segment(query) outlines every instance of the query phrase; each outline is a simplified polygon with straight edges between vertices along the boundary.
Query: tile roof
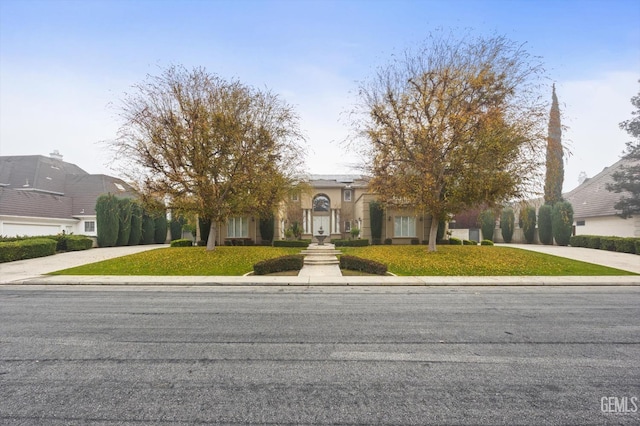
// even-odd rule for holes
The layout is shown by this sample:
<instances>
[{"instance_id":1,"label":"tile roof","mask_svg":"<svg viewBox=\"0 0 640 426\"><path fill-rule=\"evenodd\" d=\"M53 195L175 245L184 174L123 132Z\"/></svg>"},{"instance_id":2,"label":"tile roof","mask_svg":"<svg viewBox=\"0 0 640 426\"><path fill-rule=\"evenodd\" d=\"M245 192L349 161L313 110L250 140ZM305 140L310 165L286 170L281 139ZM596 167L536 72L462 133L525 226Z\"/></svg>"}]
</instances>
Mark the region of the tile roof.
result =
<instances>
[{"instance_id":1,"label":"tile roof","mask_svg":"<svg viewBox=\"0 0 640 426\"><path fill-rule=\"evenodd\" d=\"M615 204L625 193L617 193L606 190L606 185L613 182L613 173L620 170L621 166L632 164L629 160L623 159L608 167L592 178L588 179L576 188L568 193L563 194L564 199L571 203L574 211L574 217L579 219L583 218L615 215L617 212L614 208Z\"/></svg>"}]
</instances>

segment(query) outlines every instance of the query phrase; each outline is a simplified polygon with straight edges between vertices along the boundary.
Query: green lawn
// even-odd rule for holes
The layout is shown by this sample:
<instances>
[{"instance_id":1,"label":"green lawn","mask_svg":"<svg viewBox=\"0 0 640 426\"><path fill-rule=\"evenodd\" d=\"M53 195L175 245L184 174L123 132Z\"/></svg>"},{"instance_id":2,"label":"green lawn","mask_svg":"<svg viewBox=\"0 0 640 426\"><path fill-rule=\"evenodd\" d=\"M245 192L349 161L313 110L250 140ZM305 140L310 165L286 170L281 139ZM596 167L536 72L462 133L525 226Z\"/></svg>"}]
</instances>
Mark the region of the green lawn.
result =
<instances>
[{"instance_id":1,"label":"green lawn","mask_svg":"<svg viewBox=\"0 0 640 426\"><path fill-rule=\"evenodd\" d=\"M636 275L629 272L597 265L515 248L490 246L438 246L436 253L429 253L426 246L390 246L346 247L341 249L343 253L374 260L387 264L389 271L397 275L408 276L564 276L630 275Z\"/></svg>"},{"instance_id":2,"label":"green lawn","mask_svg":"<svg viewBox=\"0 0 640 426\"><path fill-rule=\"evenodd\" d=\"M489 246L439 246L436 253L428 253L426 246L370 246L361 248L347 247L340 248L343 253L379 261L388 265L389 271L398 275L411 276L514 276L539 275L543 276L582 275L588 276L603 275L635 275L630 272L514 248ZM301 248L247 247L232 247L222 246L209 253L203 247L163 248L55 272L52 275L154 275L159 276L192 275L212 275L239 276L251 271L255 262L280 256L300 253Z\"/></svg>"},{"instance_id":3,"label":"green lawn","mask_svg":"<svg viewBox=\"0 0 640 426\"><path fill-rule=\"evenodd\" d=\"M207 252L204 247L186 247L164 248L149 251L54 272L52 275L140 275L173 276L179 275L192 276L209 276L213 275L234 276L239 276L252 271L254 264L260 261L281 256L300 253L301 248L281 248L256 246L246 247L236 247L220 246L211 252Z\"/></svg>"}]
</instances>

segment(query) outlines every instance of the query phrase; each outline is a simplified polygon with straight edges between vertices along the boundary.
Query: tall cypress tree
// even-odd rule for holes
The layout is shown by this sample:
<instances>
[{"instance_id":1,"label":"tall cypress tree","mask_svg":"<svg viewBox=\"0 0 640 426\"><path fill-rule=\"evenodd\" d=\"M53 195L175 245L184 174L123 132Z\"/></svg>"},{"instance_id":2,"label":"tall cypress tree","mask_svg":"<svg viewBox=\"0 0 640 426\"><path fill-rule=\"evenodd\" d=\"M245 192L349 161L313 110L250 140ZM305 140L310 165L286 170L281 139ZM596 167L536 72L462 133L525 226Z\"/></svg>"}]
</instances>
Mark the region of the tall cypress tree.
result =
<instances>
[{"instance_id":1,"label":"tall cypress tree","mask_svg":"<svg viewBox=\"0 0 640 426\"><path fill-rule=\"evenodd\" d=\"M552 91L552 102L549 121L547 142L545 186L544 197L545 203L552 205L562 200L562 189L564 178L562 135L560 116L560 112L554 84Z\"/></svg>"}]
</instances>

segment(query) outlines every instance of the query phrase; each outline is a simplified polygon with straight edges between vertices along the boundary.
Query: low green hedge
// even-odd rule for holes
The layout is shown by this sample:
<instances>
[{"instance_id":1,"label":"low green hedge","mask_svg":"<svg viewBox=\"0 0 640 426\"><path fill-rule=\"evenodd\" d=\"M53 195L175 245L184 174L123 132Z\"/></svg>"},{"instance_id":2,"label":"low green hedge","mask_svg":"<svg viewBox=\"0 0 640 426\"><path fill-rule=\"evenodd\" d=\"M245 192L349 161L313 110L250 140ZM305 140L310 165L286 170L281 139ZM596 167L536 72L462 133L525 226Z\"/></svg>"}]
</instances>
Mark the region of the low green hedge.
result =
<instances>
[{"instance_id":1,"label":"low green hedge","mask_svg":"<svg viewBox=\"0 0 640 426\"><path fill-rule=\"evenodd\" d=\"M86 250L93 247L93 240L87 236L61 233L56 235L33 236L3 237L0 238L0 242L12 242L47 239L56 241L56 252L67 251L73 251Z\"/></svg>"},{"instance_id":2,"label":"low green hedge","mask_svg":"<svg viewBox=\"0 0 640 426\"><path fill-rule=\"evenodd\" d=\"M77 235L67 235L65 239L65 251L79 251L91 249L93 246L93 240L85 236Z\"/></svg>"},{"instance_id":3,"label":"low green hedge","mask_svg":"<svg viewBox=\"0 0 640 426\"><path fill-rule=\"evenodd\" d=\"M335 245L335 247L360 247L369 246L369 240L367 239L356 239L352 240L344 239L334 239L336 240L331 240L331 243Z\"/></svg>"},{"instance_id":4,"label":"low green hedge","mask_svg":"<svg viewBox=\"0 0 640 426\"><path fill-rule=\"evenodd\" d=\"M582 247L627 253L636 254L640 254L640 238L632 237L597 236L587 235L580 235L576 236L572 236L569 242L572 247Z\"/></svg>"},{"instance_id":5,"label":"low green hedge","mask_svg":"<svg viewBox=\"0 0 640 426\"><path fill-rule=\"evenodd\" d=\"M55 254L57 242L52 239L41 238L37 239L32 239L8 242L0 242L0 263L33 258L48 256Z\"/></svg>"},{"instance_id":6,"label":"low green hedge","mask_svg":"<svg viewBox=\"0 0 640 426\"><path fill-rule=\"evenodd\" d=\"M463 243L464 242L460 239L454 237L450 237L449 240L449 244L452 245L462 245Z\"/></svg>"},{"instance_id":7,"label":"low green hedge","mask_svg":"<svg viewBox=\"0 0 640 426\"><path fill-rule=\"evenodd\" d=\"M385 275L387 271L387 265L372 260L360 258L355 256L345 255L340 255L340 268L343 269L358 271L371 274L381 275Z\"/></svg>"},{"instance_id":8,"label":"low green hedge","mask_svg":"<svg viewBox=\"0 0 640 426\"><path fill-rule=\"evenodd\" d=\"M482 240L480 244L483 246L494 246L494 242L490 240Z\"/></svg>"},{"instance_id":9,"label":"low green hedge","mask_svg":"<svg viewBox=\"0 0 640 426\"><path fill-rule=\"evenodd\" d=\"M273 246L276 247L306 247L312 242L309 240L276 240L274 241L273 242Z\"/></svg>"},{"instance_id":10,"label":"low green hedge","mask_svg":"<svg viewBox=\"0 0 640 426\"><path fill-rule=\"evenodd\" d=\"M254 275L263 275L280 272L289 271L293 271L302 269L304 262L304 255L287 255L289 256L284 256L259 262L253 265Z\"/></svg>"},{"instance_id":11,"label":"low green hedge","mask_svg":"<svg viewBox=\"0 0 640 426\"><path fill-rule=\"evenodd\" d=\"M170 246L173 247L191 247L193 244L192 240L188 239L178 239L171 241Z\"/></svg>"},{"instance_id":12,"label":"low green hedge","mask_svg":"<svg viewBox=\"0 0 640 426\"><path fill-rule=\"evenodd\" d=\"M463 245L470 245L477 246L478 244L478 242L474 240L463 240Z\"/></svg>"}]
</instances>

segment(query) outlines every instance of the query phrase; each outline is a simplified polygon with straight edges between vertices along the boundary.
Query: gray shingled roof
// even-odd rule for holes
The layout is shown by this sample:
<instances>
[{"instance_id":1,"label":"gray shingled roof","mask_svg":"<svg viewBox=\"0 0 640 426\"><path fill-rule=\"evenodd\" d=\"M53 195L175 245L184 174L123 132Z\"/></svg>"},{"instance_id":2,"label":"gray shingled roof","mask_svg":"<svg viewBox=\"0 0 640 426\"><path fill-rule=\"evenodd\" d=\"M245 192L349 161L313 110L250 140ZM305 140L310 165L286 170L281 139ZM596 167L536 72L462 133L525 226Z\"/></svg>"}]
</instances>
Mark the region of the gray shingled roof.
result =
<instances>
[{"instance_id":1,"label":"gray shingled roof","mask_svg":"<svg viewBox=\"0 0 640 426\"><path fill-rule=\"evenodd\" d=\"M607 183L613 183L612 174L620 170L621 166L632 164L627 160L620 160L611 166L606 168L601 172L592 178L588 179L572 191L564 194L563 197L572 204L575 219L580 219L584 218L615 215L617 212L613 207L625 193L619 193L611 192L606 189Z\"/></svg>"},{"instance_id":2,"label":"gray shingled roof","mask_svg":"<svg viewBox=\"0 0 640 426\"><path fill-rule=\"evenodd\" d=\"M2 192L0 199L0 214L9 215L39 217L72 218L79 215L94 215L96 199L103 194L112 193L120 197L136 197L135 191L125 182L120 179L105 175L91 175L76 165L54 158L42 156L0 156L0 188Z\"/></svg>"},{"instance_id":3,"label":"gray shingled roof","mask_svg":"<svg viewBox=\"0 0 640 426\"><path fill-rule=\"evenodd\" d=\"M9 188L35 188L44 191L63 193L65 184L66 176L71 175L87 175L88 173L74 164L68 163L58 159L39 155L31 156L4 156L0 157L0 184Z\"/></svg>"},{"instance_id":4,"label":"gray shingled roof","mask_svg":"<svg viewBox=\"0 0 640 426\"><path fill-rule=\"evenodd\" d=\"M51 218L72 218L72 198L33 191L6 189L7 188L0 188L0 215L21 216Z\"/></svg>"},{"instance_id":5,"label":"gray shingled roof","mask_svg":"<svg viewBox=\"0 0 640 426\"><path fill-rule=\"evenodd\" d=\"M308 176L310 184L317 188L342 188L348 185L352 187L363 187L367 185L366 179L361 175L333 175L316 174Z\"/></svg>"}]
</instances>

